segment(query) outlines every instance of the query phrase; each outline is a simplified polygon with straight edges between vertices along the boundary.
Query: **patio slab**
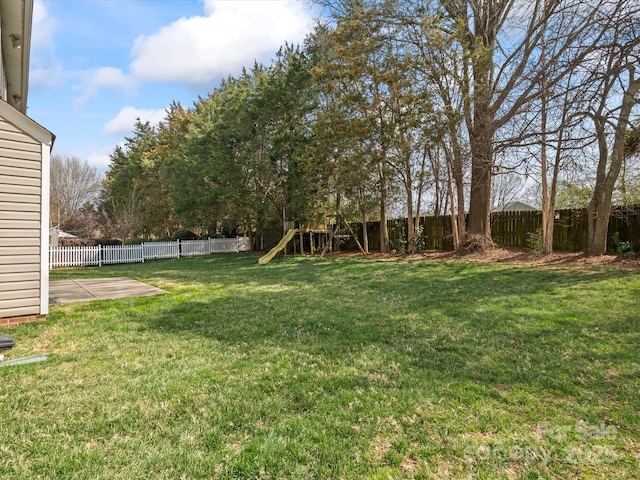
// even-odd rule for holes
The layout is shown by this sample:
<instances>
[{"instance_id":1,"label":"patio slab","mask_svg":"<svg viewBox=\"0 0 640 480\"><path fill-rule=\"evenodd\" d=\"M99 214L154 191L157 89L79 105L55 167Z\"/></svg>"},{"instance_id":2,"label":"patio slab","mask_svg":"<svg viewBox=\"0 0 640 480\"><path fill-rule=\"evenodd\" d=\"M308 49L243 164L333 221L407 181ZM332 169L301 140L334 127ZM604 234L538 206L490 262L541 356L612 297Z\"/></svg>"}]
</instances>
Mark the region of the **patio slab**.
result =
<instances>
[{"instance_id":1,"label":"patio slab","mask_svg":"<svg viewBox=\"0 0 640 480\"><path fill-rule=\"evenodd\" d=\"M161 289L126 277L119 277L115 278L67 280L50 281L49 286L49 304L60 304L82 302L95 300L127 298L149 296L169 293Z\"/></svg>"}]
</instances>

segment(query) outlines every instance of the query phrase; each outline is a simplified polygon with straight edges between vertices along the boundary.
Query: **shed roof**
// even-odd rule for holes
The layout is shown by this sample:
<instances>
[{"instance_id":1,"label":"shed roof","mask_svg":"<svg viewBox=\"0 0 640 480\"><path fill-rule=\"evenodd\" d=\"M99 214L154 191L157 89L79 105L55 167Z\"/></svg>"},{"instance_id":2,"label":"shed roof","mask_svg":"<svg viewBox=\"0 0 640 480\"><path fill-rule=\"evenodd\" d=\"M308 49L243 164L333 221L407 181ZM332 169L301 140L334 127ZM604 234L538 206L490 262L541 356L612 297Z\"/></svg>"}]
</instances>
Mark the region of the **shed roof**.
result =
<instances>
[{"instance_id":1,"label":"shed roof","mask_svg":"<svg viewBox=\"0 0 640 480\"><path fill-rule=\"evenodd\" d=\"M23 113L15 109L8 103L0 99L0 115L30 136L44 144L45 144L52 148L55 140L55 135L45 128Z\"/></svg>"}]
</instances>

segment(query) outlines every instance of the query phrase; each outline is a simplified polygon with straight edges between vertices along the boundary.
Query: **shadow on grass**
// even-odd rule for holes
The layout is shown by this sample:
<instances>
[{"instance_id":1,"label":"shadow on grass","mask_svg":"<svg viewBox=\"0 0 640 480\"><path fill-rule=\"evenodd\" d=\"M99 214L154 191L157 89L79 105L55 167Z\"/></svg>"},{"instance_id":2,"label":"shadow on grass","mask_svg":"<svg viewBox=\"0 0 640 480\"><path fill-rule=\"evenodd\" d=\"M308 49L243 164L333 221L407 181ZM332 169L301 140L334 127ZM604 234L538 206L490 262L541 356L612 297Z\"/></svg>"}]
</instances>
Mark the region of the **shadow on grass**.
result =
<instances>
[{"instance_id":1,"label":"shadow on grass","mask_svg":"<svg viewBox=\"0 0 640 480\"><path fill-rule=\"evenodd\" d=\"M206 286L202 289L157 300L159 308L143 312L137 320L142 327L172 334L201 336L250 351L269 348L300 352L326 360L355 361L373 348L389 363L398 364L398 380L409 385L418 377L544 392L551 396L613 395L630 396L635 386L633 366L638 360L638 282L631 272L602 269L544 269L460 263L380 262L375 261L286 259L261 267L256 266L257 257L237 258L214 257L203 261L187 259L187 264L161 264L141 275Z\"/></svg>"}]
</instances>

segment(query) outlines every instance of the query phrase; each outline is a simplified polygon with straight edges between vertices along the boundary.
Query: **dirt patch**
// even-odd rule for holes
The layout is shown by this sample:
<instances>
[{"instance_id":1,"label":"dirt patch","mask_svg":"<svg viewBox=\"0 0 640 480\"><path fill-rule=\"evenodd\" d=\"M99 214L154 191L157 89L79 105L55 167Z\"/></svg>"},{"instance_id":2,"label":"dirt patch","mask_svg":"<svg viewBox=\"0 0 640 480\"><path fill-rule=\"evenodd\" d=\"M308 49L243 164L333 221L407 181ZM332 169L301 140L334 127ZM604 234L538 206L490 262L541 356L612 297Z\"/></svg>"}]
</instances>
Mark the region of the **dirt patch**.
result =
<instances>
[{"instance_id":1,"label":"dirt patch","mask_svg":"<svg viewBox=\"0 0 640 480\"><path fill-rule=\"evenodd\" d=\"M546 255L536 253L526 249L520 249L509 247L501 247L496 246L487 248L482 251L461 252L445 251L429 251L412 254L383 254L375 252L369 254L367 258L378 259L402 259L419 261L442 260L461 260L491 263L500 263L520 265L538 265L542 266L567 265L609 266L628 269L640 269L640 256L636 255L631 256L605 255L594 257L590 257L581 252L556 252ZM331 256L352 257L361 257L360 252L337 252Z\"/></svg>"}]
</instances>

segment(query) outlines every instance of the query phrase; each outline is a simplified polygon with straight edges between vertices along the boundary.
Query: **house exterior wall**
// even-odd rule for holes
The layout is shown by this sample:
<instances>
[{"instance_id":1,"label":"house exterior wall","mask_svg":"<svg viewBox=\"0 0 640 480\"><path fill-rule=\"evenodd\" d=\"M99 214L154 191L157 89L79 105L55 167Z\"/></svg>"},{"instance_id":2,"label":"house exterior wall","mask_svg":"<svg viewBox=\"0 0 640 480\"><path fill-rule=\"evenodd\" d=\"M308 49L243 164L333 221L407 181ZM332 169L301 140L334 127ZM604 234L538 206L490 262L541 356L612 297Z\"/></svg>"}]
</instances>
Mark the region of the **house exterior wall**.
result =
<instances>
[{"instance_id":1,"label":"house exterior wall","mask_svg":"<svg viewBox=\"0 0 640 480\"><path fill-rule=\"evenodd\" d=\"M46 266L48 262L43 244L48 245L48 177L49 147L28 134L0 115L0 318L45 315L48 309L48 280Z\"/></svg>"}]
</instances>

